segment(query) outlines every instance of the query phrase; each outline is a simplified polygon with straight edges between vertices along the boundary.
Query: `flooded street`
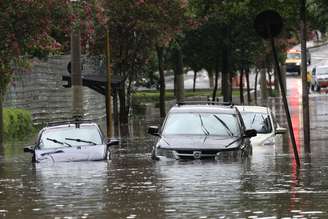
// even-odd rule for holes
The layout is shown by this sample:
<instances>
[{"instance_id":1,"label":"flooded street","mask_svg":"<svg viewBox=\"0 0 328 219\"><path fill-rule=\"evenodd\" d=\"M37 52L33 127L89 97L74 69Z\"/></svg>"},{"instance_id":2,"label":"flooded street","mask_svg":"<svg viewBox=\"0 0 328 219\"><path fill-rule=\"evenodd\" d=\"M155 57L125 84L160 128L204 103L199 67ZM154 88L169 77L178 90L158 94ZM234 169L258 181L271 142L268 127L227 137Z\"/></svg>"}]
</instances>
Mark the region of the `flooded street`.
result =
<instances>
[{"instance_id":1,"label":"flooded street","mask_svg":"<svg viewBox=\"0 0 328 219\"><path fill-rule=\"evenodd\" d=\"M300 105L300 78L290 77L288 82L289 104L301 161L301 169L297 169L287 134L283 135L283 143L272 146L261 146L253 147L253 156L246 160L204 161L165 161L155 162L150 159L150 151L155 139L146 133L148 125L159 125L161 121L157 117L158 111L146 112L147 117L135 118L130 126L121 131L122 144L115 147L112 162L89 162L45 164L31 164L31 154L24 154L22 149L25 144L19 143L6 146L0 158L0 218L328 218L328 165L326 145L328 133L327 108L325 104L328 100L327 94L310 94L312 153L309 157L304 154L302 148L302 109ZM272 99L271 106L281 126L287 127L280 99Z\"/></svg>"}]
</instances>

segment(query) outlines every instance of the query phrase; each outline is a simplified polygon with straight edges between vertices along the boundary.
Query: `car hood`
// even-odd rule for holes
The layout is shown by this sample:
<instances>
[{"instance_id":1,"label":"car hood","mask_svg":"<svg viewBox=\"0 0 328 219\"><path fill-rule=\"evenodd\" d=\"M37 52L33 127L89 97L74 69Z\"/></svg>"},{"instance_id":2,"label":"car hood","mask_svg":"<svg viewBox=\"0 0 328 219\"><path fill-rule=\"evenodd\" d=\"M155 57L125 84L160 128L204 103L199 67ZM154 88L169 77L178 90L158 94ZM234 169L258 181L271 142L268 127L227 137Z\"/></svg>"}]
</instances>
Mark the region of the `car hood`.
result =
<instances>
[{"instance_id":1,"label":"car hood","mask_svg":"<svg viewBox=\"0 0 328 219\"><path fill-rule=\"evenodd\" d=\"M35 150L35 160L37 163L52 162L60 162L83 161L88 161L103 160L105 159L107 146L105 145L92 145L88 146L64 147L59 148L49 149L39 149Z\"/></svg>"},{"instance_id":2,"label":"car hood","mask_svg":"<svg viewBox=\"0 0 328 219\"><path fill-rule=\"evenodd\" d=\"M275 143L274 139L275 141L274 135L273 133L269 133L265 134L257 133L257 135L256 136L251 138L251 143L253 146L258 145L271 145L275 144Z\"/></svg>"},{"instance_id":3,"label":"car hood","mask_svg":"<svg viewBox=\"0 0 328 219\"><path fill-rule=\"evenodd\" d=\"M238 136L234 137L218 136L214 136L208 135L210 136L202 135L197 136L183 135L172 135L168 136L162 136L160 140L158 141L157 146L158 147L168 149L189 149L193 150L198 149L234 149L239 148L242 140L243 139Z\"/></svg>"}]
</instances>

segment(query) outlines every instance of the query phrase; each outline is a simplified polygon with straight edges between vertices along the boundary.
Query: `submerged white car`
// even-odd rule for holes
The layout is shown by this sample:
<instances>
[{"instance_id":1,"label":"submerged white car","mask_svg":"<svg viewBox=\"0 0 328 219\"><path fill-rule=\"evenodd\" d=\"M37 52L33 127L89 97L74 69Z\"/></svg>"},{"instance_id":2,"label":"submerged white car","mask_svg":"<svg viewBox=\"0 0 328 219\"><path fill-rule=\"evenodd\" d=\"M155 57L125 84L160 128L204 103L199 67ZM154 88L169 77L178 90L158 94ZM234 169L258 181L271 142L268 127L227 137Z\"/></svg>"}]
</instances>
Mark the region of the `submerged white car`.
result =
<instances>
[{"instance_id":1,"label":"submerged white car","mask_svg":"<svg viewBox=\"0 0 328 219\"><path fill-rule=\"evenodd\" d=\"M29 152L33 154L32 161L37 163L46 162L58 162L81 161L86 161L109 160L111 155L111 151L110 146L117 145L119 141L105 137L98 125L96 123L84 121L76 121L72 122L68 121L66 122L62 122L51 125L44 128L40 131L35 145L29 146L24 148L24 152Z\"/></svg>"},{"instance_id":2,"label":"submerged white car","mask_svg":"<svg viewBox=\"0 0 328 219\"><path fill-rule=\"evenodd\" d=\"M253 146L258 145L273 145L276 143L278 135L286 133L287 129L279 126L279 125L276 121L272 112L269 107L255 106L236 106L240 112L244 122L246 129L254 129L257 131L257 135L255 137L251 138L251 142Z\"/></svg>"}]
</instances>

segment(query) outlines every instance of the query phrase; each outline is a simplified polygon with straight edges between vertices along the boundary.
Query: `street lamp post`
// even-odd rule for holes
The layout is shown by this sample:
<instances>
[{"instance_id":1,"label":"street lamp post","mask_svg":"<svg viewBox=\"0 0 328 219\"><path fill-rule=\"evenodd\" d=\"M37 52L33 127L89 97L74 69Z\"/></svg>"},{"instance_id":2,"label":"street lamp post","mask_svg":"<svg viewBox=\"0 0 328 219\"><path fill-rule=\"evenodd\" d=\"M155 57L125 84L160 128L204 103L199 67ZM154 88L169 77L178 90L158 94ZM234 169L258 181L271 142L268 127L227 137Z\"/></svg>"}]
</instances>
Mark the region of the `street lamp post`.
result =
<instances>
[{"instance_id":1,"label":"street lamp post","mask_svg":"<svg viewBox=\"0 0 328 219\"><path fill-rule=\"evenodd\" d=\"M72 88L73 106L73 110L72 114L75 119L78 119L83 117L82 95L82 87L81 66L81 48L80 31L79 24L73 26L71 34L71 65L72 71L71 75L72 81ZM72 3L76 3L79 1L77 0L71 0Z\"/></svg>"}]
</instances>

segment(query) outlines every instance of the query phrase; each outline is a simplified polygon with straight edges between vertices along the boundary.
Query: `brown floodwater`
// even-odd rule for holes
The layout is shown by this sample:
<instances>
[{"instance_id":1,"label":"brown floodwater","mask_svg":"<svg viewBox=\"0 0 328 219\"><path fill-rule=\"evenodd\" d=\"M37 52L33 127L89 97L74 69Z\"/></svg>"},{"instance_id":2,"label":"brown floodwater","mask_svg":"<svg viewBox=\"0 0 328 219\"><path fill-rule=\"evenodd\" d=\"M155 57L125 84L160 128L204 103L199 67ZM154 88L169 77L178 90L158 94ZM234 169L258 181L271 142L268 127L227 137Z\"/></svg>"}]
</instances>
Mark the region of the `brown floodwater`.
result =
<instances>
[{"instance_id":1,"label":"brown floodwater","mask_svg":"<svg viewBox=\"0 0 328 219\"><path fill-rule=\"evenodd\" d=\"M31 143L33 139L26 142L7 143L0 158L0 218L141 218L328 218L328 140L328 109L326 105L328 99L325 94L311 94L311 155L305 155L302 148L302 109L299 98L298 79L291 81L296 85L289 90L289 100L296 139L301 160L301 168L297 168L287 134L283 135L283 142L273 146L258 146L253 148L253 155L247 160L201 161L165 161L155 162L150 159L151 148L156 139L146 134L148 125L159 125L158 109L154 109L132 119L131 125L120 128L121 145L114 148L112 162L93 162L59 163L43 165L31 163L31 156L22 152L23 146ZM287 127L281 101L278 97L269 103L275 113L281 125Z\"/></svg>"}]
</instances>

